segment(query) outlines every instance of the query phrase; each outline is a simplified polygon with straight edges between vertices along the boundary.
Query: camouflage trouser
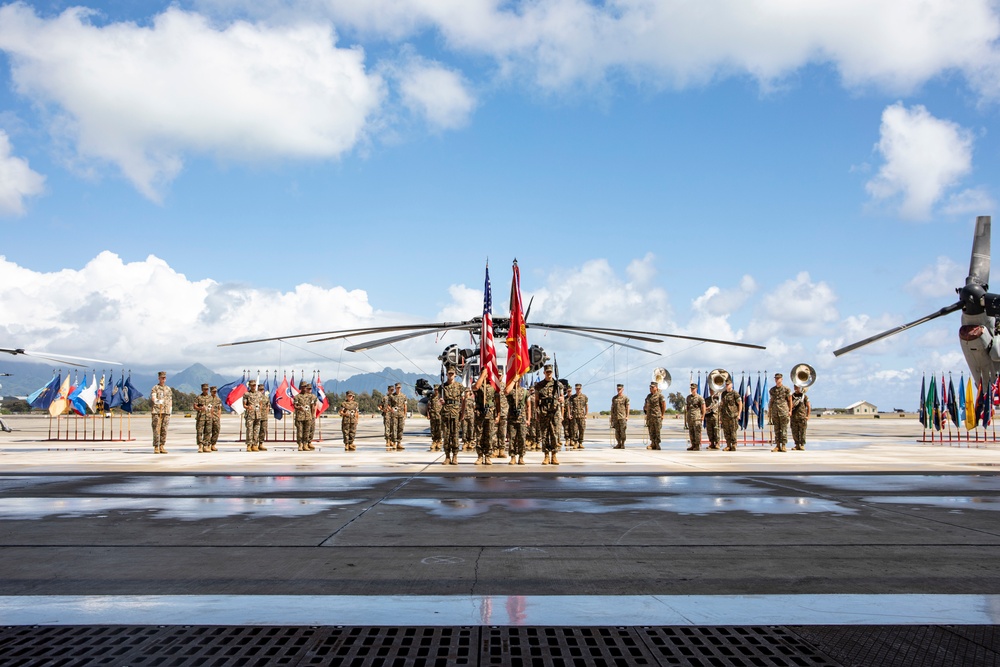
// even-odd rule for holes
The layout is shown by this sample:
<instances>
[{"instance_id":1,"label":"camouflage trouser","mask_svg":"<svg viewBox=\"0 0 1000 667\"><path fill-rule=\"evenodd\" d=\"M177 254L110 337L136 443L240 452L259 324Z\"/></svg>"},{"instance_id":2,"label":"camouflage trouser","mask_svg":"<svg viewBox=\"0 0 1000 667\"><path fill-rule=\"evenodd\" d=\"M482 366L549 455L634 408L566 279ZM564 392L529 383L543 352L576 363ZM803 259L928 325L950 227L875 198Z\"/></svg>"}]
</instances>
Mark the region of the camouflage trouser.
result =
<instances>
[{"instance_id":1,"label":"camouflage trouser","mask_svg":"<svg viewBox=\"0 0 1000 667\"><path fill-rule=\"evenodd\" d=\"M806 443L806 434L807 420L803 419L792 419L790 423L793 439L796 446L804 446Z\"/></svg>"},{"instance_id":2,"label":"camouflage trouser","mask_svg":"<svg viewBox=\"0 0 1000 667\"><path fill-rule=\"evenodd\" d=\"M772 417L772 422L774 429L774 444L783 448L787 445L787 429L789 422L789 417L786 415L776 415Z\"/></svg>"},{"instance_id":3,"label":"camouflage trouser","mask_svg":"<svg viewBox=\"0 0 1000 667\"><path fill-rule=\"evenodd\" d=\"M398 445L402 443L406 415L405 414L397 414L395 417L393 430L395 438L393 442Z\"/></svg>"},{"instance_id":4,"label":"camouflage trouser","mask_svg":"<svg viewBox=\"0 0 1000 667\"><path fill-rule=\"evenodd\" d=\"M473 418L469 417L461 420L461 436L463 445L474 446L476 441L475 436L475 426Z\"/></svg>"},{"instance_id":5,"label":"camouflage trouser","mask_svg":"<svg viewBox=\"0 0 1000 667\"><path fill-rule=\"evenodd\" d=\"M728 419L730 418L722 418L722 428L726 442L727 447L735 447L737 438L737 432L738 422L736 418Z\"/></svg>"},{"instance_id":6,"label":"camouflage trouser","mask_svg":"<svg viewBox=\"0 0 1000 667\"><path fill-rule=\"evenodd\" d=\"M660 449L662 422L662 417L658 417L646 416L646 425L648 430L650 445L652 445L654 449Z\"/></svg>"},{"instance_id":7,"label":"camouflage trouser","mask_svg":"<svg viewBox=\"0 0 1000 667\"><path fill-rule=\"evenodd\" d=\"M153 413L152 416L152 423L153 443L154 449L165 446L170 415Z\"/></svg>"},{"instance_id":8,"label":"camouflage trouser","mask_svg":"<svg viewBox=\"0 0 1000 667\"><path fill-rule=\"evenodd\" d=\"M586 424L586 417L575 417L570 420L571 432L570 439L577 444L582 444L584 439Z\"/></svg>"},{"instance_id":9,"label":"camouflage trouser","mask_svg":"<svg viewBox=\"0 0 1000 667\"><path fill-rule=\"evenodd\" d=\"M493 418L486 416L477 419L477 425L479 433L479 437L477 445L477 455L486 457L493 455L492 450L496 432L496 424Z\"/></svg>"},{"instance_id":10,"label":"camouflage trouser","mask_svg":"<svg viewBox=\"0 0 1000 667\"><path fill-rule=\"evenodd\" d=\"M200 415L196 419L196 442L199 449L209 446L211 421L208 416Z\"/></svg>"},{"instance_id":11,"label":"camouflage trouser","mask_svg":"<svg viewBox=\"0 0 1000 667\"><path fill-rule=\"evenodd\" d=\"M431 436L432 442L440 442L442 438L442 432L441 417L434 416L436 417L429 417Z\"/></svg>"},{"instance_id":12,"label":"camouflage trouser","mask_svg":"<svg viewBox=\"0 0 1000 667\"><path fill-rule=\"evenodd\" d=\"M384 436L386 441L390 442L394 442L393 436L393 432L394 422L391 413L388 412L383 415L384 429Z\"/></svg>"},{"instance_id":13,"label":"camouflage trouser","mask_svg":"<svg viewBox=\"0 0 1000 667\"><path fill-rule=\"evenodd\" d=\"M557 451L558 445L558 438L557 431L559 426L559 422L555 414L540 414L538 422L538 437L543 451L548 453Z\"/></svg>"},{"instance_id":14,"label":"camouflage trouser","mask_svg":"<svg viewBox=\"0 0 1000 667\"><path fill-rule=\"evenodd\" d=\"M506 449L508 442L507 443L508 420L506 417L501 417L499 421L496 425L495 442L494 448L498 454Z\"/></svg>"},{"instance_id":15,"label":"camouflage trouser","mask_svg":"<svg viewBox=\"0 0 1000 667\"><path fill-rule=\"evenodd\" d=\"M525 453L525 435L526 429L525 424L521 421L510 421L508 424L509 436L508 443L510 456L523 456Z\"/></svg>"},{"instance_id":16,"label":"camouflage trouser","mask_svg":"<svg viewBox=\"0 0 1000 667\"><path fill-rule=\"evenodd\" d=\"M624 446L626 438L627 425L627 421L621 420L617 421L613 421L612 425L614 432L616 443L618 445Z\"/></svg>"},{"instance_id":17,"label":"camouflage trouser","mask_svg":"<svg viewBox=\"0 0 1000 667\"><path fill-rule=\"evenodd\" d=\"M263 444L267 440L268 434L269 417L266 413L259 421L259 434L258 445Z\"/></svg>"},{"instance_id":18,"label":"camouflage trouser","mask_svg":"<svg viewBox=\"0 0 1000 667\"><path fill-rule=\"evenodd\" d=\"M458 416L451 417L447 415L443 415L441 419L443 452L447 455L457 453L459 449L459 440L460 420Z\"/></svg>"},{"instance_id":19,"label":"camouflage trouser","mask_svg":"<svg viewBox=\"0 0 1000 667\"><path fill-rule=\"evenodd\" d=\"M246 417L245 419L246 435L246 444L248 448L259 446L262 441L262 437L265 432L263 427L265 420L257 418Z\"/></svg>"},{"instance_id":20,"label":"camouflage trouser","mask_svg":"<svg viewBox=\"0 0 1000 667\"><path fill-rule=\"evenodd\" d=\"M719 437L718 418L714 412L706 412L705 425L709 442L711 446L717 447L719 443Z\"/></svg>"},{"instance_id":21,"label":"camouflage trouser","mask_svg":"<svg viewBox=\"0 0 1000 667\"><path fill-rule=\"evenodd\" d=\"M357 428L357 420L342 419L341 426L344 445L353 445Z\"/></svg>"},{"instance_id":22,"label":"camouflage trouser","mask_svg":"<svg viewBox=\"0 0 1000 667\"><path fill-rule=\"evenodd\" d=\"M696 418L689 421L688 430L689 442L692 447L700 447L702 435L702 425L700 420Z\"/></svg>"},{"instance_id":23,"label":"camouflage trouser","mask_svg":"<svg viewBox=\"0 0 1000 667\"><path fill-rule=\"evenodd\" d=\"M208 440L207 445L211 447L216 445L220 434L221 425L221 421L217 416L210 419Z\"/></svg>"},{"instance_id":24,"label":"camouflage trouser","mask_svg":"<svg viewBox=\"0 0 1000 667\"><path fill-rule=\"evenodd\" d=\"M299 446L304 446L311 443L314 435L315 421L314 419L304 418L306 419L295 419L295 425L296 441Z\"/></svg>"}]
</instances>

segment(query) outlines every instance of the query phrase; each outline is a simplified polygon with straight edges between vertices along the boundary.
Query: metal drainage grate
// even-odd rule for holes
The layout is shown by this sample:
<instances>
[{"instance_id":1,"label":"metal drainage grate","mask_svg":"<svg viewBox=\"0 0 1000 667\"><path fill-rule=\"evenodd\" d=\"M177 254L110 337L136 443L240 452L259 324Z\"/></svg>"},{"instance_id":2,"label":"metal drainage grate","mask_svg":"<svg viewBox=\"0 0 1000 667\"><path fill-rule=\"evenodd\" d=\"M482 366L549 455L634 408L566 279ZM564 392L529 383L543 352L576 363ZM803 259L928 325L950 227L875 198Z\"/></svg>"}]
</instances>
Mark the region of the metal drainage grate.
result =
<instances>
[{"instance_id":1,"label":"metal drainage grate","mask_svg":"<svg viewBox=\"0 0 1000 667\"><path fill-rule=\"evenodd\" d=\"M840 664L805 641L781 627L770 626L720 627L647 627L641 628L647 644L654 648L662 665L703 665L793 667L818 666L836 666Z\"/></svg>"},{"instance_id":2,"label":"metal drainage grate","mask_svg":"<svg viewBox=\"0 0 1000 667\"><path fill-rule=\"evenodd\" d=\"M561 667L565 666L582 667L616 665L623 667L659 664L645 646L640 635L630 628L557 628L535 627L482 627L481 655L480 666L528 665L542 667Z\"/></svg>"},{"instance_id":3,"label":"metal drainage grate","mask_svg":"<svg viewBox=\"0 0 1000 667\"><path fill-rule=\"evenodd\" d=\"M886 667L993 667L1000 665L999 636L993 625L977 630L972 626L881 626L875 627L853 626L805 626L788 628L845 664L879 665Z\"/></svg>"},{"instance_id":4,"label":"metal drainage grate","mask_svg":"<svg viewBox=\"0 0 1000 667\"><path fill-rule=\"evenodd\" d=\"M454 665L478 665L479 653L476 644L479 633L479 628L466 627L351 627L347 628L329 628L330 634L313 647L303 665L337 665L345 667L389 666L438 667L448 667Z\"/></svg>"}]
</instances>

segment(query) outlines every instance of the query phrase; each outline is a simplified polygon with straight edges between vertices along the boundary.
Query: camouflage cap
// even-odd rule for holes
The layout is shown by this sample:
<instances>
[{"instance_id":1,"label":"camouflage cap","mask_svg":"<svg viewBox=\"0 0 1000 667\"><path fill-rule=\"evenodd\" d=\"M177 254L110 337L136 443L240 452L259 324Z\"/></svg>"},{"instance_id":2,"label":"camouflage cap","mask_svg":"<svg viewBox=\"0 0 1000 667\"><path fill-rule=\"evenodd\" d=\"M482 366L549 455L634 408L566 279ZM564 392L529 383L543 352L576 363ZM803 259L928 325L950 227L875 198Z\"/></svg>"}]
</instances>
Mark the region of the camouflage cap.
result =
<instances>
[{"instance_id":1,"label":"camouflage cap","mask_svg":"<svg viewBox=\"0 0 1000 667\"><path fill-rule=\"evenodd\" d=\"M256 386L257 382L254 380L249 380L247 384L249 385L247 386Z\"/></svg>"},{"instance_id":2,"label":"camouflage cap","mask_svg":"<svg viewBox=\"0 0 1000 667\"><path fill-rule=\"evenodd\" d=\"M347 396L352 397L356 395L352 390L348 390L346 393Z\"/></svg>"},{"instance_id":3,"label":"camouflage cap","mask_svg":"<svg viewBox=\"0 0 1000 667\"><path fill-rule=\"evenodd\" d=\"M776 379L783 378L783 377L782 373L779 372L774 374L774 378Z\"/></svg>"},{"instance_id":4,"label":"camouflage cap","mask_svg":"<svg viewBox=\"0 0 1000 667\"><path fill-rule=\"evenodd\" d=\"M213 392L217 391L217 386L210 386L209 389Z\"/></svg>"},{"instance_id":5,"label":"camouflage cap","mask_svg":"<svg viewBox=\"0 0 1000 667\"><path fill-rule=\"evenodd\" d=\"M582 388L582 384L578 383L577 383L573 386L578 389Z\"/></svg>"},{"instance_id":6,"label":"camouflage cap","mask_svg":"<svg viewBox=\"0 0 1000 667\"><path fill-rule=\"evenodd\" d=\"M622 384L617 384L616 387L618 389L623 389L624 387L624 385Z\"/></svg>"},{"instance_id":7,"label":"camouflage cap","mask_svg":"<svg viewBox=\"0 0 1000 667\"><path fill-rule=\"evenodd\" d=\"M543 368L544 371L551 371L554 369L553 368L552 364L545 364Z\"/></svg>"},{"instance_id":8,"label":"camouflage cap","mask_svg":"<svg viewBox=\"0 0 1000 667\"><path fill-rule=\"evenodd\" d=\"M300 382L299 387L300 390L306 388L311 388L311 387L310 383L304 380Z\"/></svg>"},{"instance_id":9,"label":"camouflage cap","mask_svg":"<svg viewBox=\"0 0 1000 667\"><path fill-rule=\"evenodd\" d=\"M165 378L167 375L165 371L162 371L158 372L158 378Z\"/></svg>"},{"instance_id":10,"label":"camouflage cap","mask_svg":"<svg viewBox=\"0 0 1000 667\"><path fill-rule=\"evenodd\" d=\"M205 383L202 383L201 385L201 389L204 390L205 390L209 388L209 384Z\"/></svg>"}]
</instances>

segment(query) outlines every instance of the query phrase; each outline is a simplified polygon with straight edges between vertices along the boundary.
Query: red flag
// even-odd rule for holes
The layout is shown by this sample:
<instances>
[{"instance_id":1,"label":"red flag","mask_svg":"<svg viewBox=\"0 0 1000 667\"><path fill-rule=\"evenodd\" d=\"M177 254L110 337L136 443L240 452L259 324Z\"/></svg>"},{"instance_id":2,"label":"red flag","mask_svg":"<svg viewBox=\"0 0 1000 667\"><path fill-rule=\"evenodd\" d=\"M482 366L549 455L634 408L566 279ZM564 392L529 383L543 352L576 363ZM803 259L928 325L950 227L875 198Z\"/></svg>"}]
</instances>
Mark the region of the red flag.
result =
<instances>
[{"instance_id":1,"label":"red flag","mask_svg":"<svg viewBox=\"0 0 1000 667\"><path fill-rule=\"evenodd\" d=\"M281 383L275 391L275 394L272 400L274 405L286 414L294 413L294 404L292 399L289 394L289 386L287 376L283 376Z\"/></svg>"},{"instance_id":2,"label":"red flag","mask_svg":"<svg viewBox=\"0 0 1000 667\"><path fill-rule=\"evenodd\" d=\"M313 384L313 391L317 398L316 410L315 415L317 417L330 407L329 398L326 396L320 376L318 374Z\"/></svg>"},{"instance_id":3,"label":"red flag","mask_svg":"<svg viewBox=\"0 0 1000 667\"><path fill-rule=\"evenodd\" d=\"M499 373L493 336L492 309L492 296L487 263L484 292L484 305L480 343L480 363L487 373L487 381L496 389L499 385Z\"/></svg>"},{"instance_id":4,"label":"red flag","mask_svg":"<svg viewBox=\"0 0 1000 667\"><path fill-rule=\"evenodd\" d=\"M526 326L520 290L520 275L516 258L513 263L513 273L511 287L509 328L506 343L508 349L506 375L506 384L508 388L530 370L530 356L526 333Z\"/></svg>"}]
</instances>

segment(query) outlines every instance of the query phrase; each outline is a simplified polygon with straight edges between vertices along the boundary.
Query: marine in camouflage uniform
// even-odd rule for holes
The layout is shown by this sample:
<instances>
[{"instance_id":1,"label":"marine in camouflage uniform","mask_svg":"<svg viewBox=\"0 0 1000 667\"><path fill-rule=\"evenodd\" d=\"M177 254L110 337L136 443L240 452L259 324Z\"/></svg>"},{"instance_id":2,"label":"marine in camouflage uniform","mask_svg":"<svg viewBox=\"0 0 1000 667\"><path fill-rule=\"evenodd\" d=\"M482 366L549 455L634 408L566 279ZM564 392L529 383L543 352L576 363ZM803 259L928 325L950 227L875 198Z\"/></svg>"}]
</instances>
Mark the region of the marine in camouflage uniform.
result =
<instances>
[{"instance_id":1,"label":"marine in camouflage uniform","mask_svg":"<svg viewBox=\"0 0 1000 667\"><path fill-rule=\"evenodd\" d=\"M711 390L709 399L706 403L706 407L704 425L708 435L709 443L708 449L713 450L718 450L720 441L719 432L720 396L720 392Z\"/></svg>"},{"instance_id":2,"label":"marine in camouflage uniform","mask_svg":"<svg viewBox=\"0 0 1000 667\"><path fill-rule=\"evenodd\" d=\"M509 406L499 388L496 395L497 419L495 433L495 443L493 448L495 457L502 458L507 456L508 438L507 440Z\"/></svg>"},{"instance_id":3,"label":"marine in camouflage uniform","mask_svg":"<svg viewBox=\"0 0 1000 667\"><path fill-rule=\"evenodd\" d=\"M464 388L463 393L461 417L461 435L463 443L463 451L473 451L476 447L477 440L475 412L475 398L471 389Z\"/></svg>"},{"instance_id":4,"label":"marine in camouflage uniform","mask_svg":"<svg viewBox=\"0 0 1000 667\"><path fill-rule=\"evenodd\" d=\"M559 426L558 432L559 438L558 442L560 450L565 443L567 451L572 448L571 437L571 416L569 408L569 400L571 392L568 386L565 386L560 383L562 391L562 401L560 405L560 413L562 419L558 420Z\"/></svg>"},{"instance_id":5,"label":"marine in camouflage uniform","mask_svg":"<svg viewBox=\"0 0 1000 667\"><path fill-rule=\"evenodd\" d=\"M769 390L769 413L774 430L775 446L771 451L785 452L787 443L787 429L792 408L792 399L790 390L782 382L782 373L775 373L775 386Z\"/></svg>"},{"instance_id":6,"label":"marine in camouflage uniform","mask_svg":"<svg viewBox=\"0 0 1000 667\"><path fill-rule=\"evenodd\" d=\"M567 411L570 416L570 446L575 449L584 449L583 443L585 435L586 423L586 418L589 413L588 398L585 394L582 394L582 384L575 384L575 393L569 399L567 407Z\"/></svg>"},{"instance_id":7,"label":"marine in camouflage uniform","mask_svg":"<svg viewBox=\"0 0 1000 667\"><path fill-rule=\"evenodd\" d=\"M795 450L804 450L806 442L806 432L811 408L809 400L805 393L805 388L801 387L797 387L792 394L792 407L790 423Z\"/></svg>"},{"instance_id":8,"label":"marine in camouflage uniform","mask_svg":"<svg viewBox=\"0 0 1000 667\"><path fill-rule=\"evenodd\" d=\"M455 381L455 372L454 368L447 368L447 382L440 387L441 403L441 415L442 441L445 457L443 464L457 465L457 454L459 450L459 434L464 392L462 385Z\"/></svg>"},{"instance_id":9,"label":"marine in camouflage uniform","mask_svg":"<svg viewBox=\"0 0 1000 667\"><path fill-rule=\"evenodd\" d=\"M266 406L262 406L261 398L262 392L258 394L256 381L248 381L248 390L243 396L242 400L244 409L244 420L246 431L246 451L259 451L262 444L261 440L262 416L262 410L267 410Z\"/></svg>"},{"instance_id":10,"label":"marine in camouflage uniform","mask_svg":"<svg viewBox=\"0 0 1000 667\"><path fill-rule=\"evenodd\" d=\"M538 451L540 448L538 433L538 425L539 421L537 417L538 413L536 397L534 391L534 386L528 388L528 401L531 413L534 417L527 425L525 439L526 437L526 449L529 451Z\"/></svg>"},{"instance_id":11,"label":"marine in camouflage uniform","mask_svg":"<svg viewBox=\"0 0 1000 667\"><path fill-rule=\"evenodd\" d=\"M209 385L205 383L201 385L201 393L195 399L192 406L196 414L196 440L199 454L211 450L209 442L210 438L210 426L211 422L209 412L209 406L212 397L209 393Z\"/></svg>"},{"instance_id":12,"label":"marine in camouflage uniform","mask_svg":"<svg viewBox=\"0 0 1000 667\"><path fill-rule=\"evenodd\" d=\"M150 393L151 417L154 453L166 454L165 445L170 417L172 410L172 391L165 383L167 373L160 371L158 375L158 384L153 386Z\"/></svg>"},{"instance_id":13,"label":"marine in camouflage uniform","mask_svg":"<svg viewBox=\"0 0 1000 667\"><path fill-rule=\"evenodd\" d=\"M475 412L478 429L477 457L476 464L492 465L491 459L496 430L496 425L498 414L496 390L487 380L487 371L484 367L473 388L475 400Z\"/></svg>"},{"instance_id":14,"label":"marine in camouflage uniform","mask_svg":"<svg viewBox=\"0 0 1000 667\"><path fill-rule=\"evenodd\" d=\"M650 442L646 449L656 450L660 450L662 422L666 408L666 404L662 394L656 382L650 382L650 391L645 399L643 409Z\"/></svg>"},{"instance_id":15,"label":"marine in camouflage uniform","mask_svg":"<svg viewBox=\"0 0 1000 667\"><path fill-rule=\"evenodd\" d=\"M558 465L557 455L558 447L558 422L562 413L563 386L552 376L553 370L552 365L548 364L544 366L544 378L534 385L538 415L538 437L544 454L543 465Z\"/></svg>"},{"instance_id":16,"label":"marine in camouflage uniform","mask_svg":"<svg viewBox=\"0 0 1000 667\"><path fill-rule=\"evenodd\" d=\"M429 421L432 441L429 451L441 451L442 437L441 414L442 405L440 397L440 385L434 385L433 391L427 401L427 416Z\"/></svg>"},{"instance_id":17,"label":"marine in camouflage uniform","mask_svg":"<svg viewBox=\"0 0 1000 667\"><path fill-rule=\"evenodd\" d=\"M511 388L505 396L505 401L508 406L508 424L510 428L509 450L510 456L510 465L516 463L520 465L524 465L524 458L526 443L525 433L527 425L533 421L531 403L528 399L528 390L518 384Z\"/></svg>"},{"instance_id":18,"label":"marine in camouflage uniform","mask_svg":"<svg viewBox=\"0 0 1000 667\"><path fill-rule=\"evenodd\" d=\"M702 423L704 419L706 411L706 407L704 399L698 393L697 384L693 383L690 386L690 393L685 400L685 422L688 432L690 444L687 451L696 451L700 450L701 437L702 433Z\"/></svg>"},{"instance_id":19,"label":"marine in camouflage uniform","mask_svg":"<svg viewBox=\"0 0 1000 667\"><path fill-rule=\"evenodd\" d=\"M394 422L392 418L392 398L394 391L394 386L388 385L386 393L379 405L379 409L383 416L384 433L386 450L390 452L394 450L393 430L394 426Z\"/></svg>"},{"instance_id":20,"label":"marine in camouflage uniform","mask_svg":"<svg viewBox=\"0 0 1000 667\"><path fill-rule=\"evenodd\" d=\"M218 395L216 386L210 386L209 417L209 430L208 451L218 451L217 444L221 429L222 403L221 399Z\"/></svg>"},{"instance_id":21,"label":"marine in camouflage uniform","mask_svg":"<svg viewBox=\"0 0 1000 667\"><path fill-rule=\"evenodd\" d=\"M393 432L394 438L393 442L396 451L403 451L405 448L402 443L405 421L408 411L408 400L403 391L400 383L396 383L393 398L393 415L394 421Z\"/></svg>"},{"instance_id":22,"label":"marine in camouflage uniform","mask_svg":"<svg viewBox=\"0 0 1000 667\"><path fill-rule=\"evenodd\" d=\"M616 444L614 448L619 449L624 449L625 445L627 430L627 422L630 410L629 398L623 392L624 386L621 384L617 384L617 394L612 398L611 405L610 423L615 435Z\"/></svg>"},{"instance_id":23,"label":"marine in camouflage uniform","mask_svg":"<svg viewBox=\"0 0 1000 667\"><path fill-rule=\"evenodd\" d=\"M299 387L299 393L293 398L295 432L299 451L312 451L316 449L312 444L315 426L317 398L312 392L311 384L303 380Z\"/></svg>"},{"instance_id":24,"label":"marine in camouflage uniform","mask_svg":"<svg viewBox=\"0 0 1000 667\"><path fill-rule=\"evenodd\" d=\"M268 433L269 419L272 414L271 398L264 385L258 384L257 392L258 396L257 399L260 404L260 422L258 451L266 451L265 443L268 437Z\"/></svg>"},{"instance_id":25,"label":"marine in camouflage uniform","mask_svg":"<svg viewBox=\"0 0 1000 667\"><path fill-rule=\"evenodd\" d=\"M742 411L742 398L733 388L732 379L727 379L724 391L720 394L720 419L723 432L726 442L726 451L736 451L737 430L739 417Z\"/></svg>"},{"instance_id":26,"label":"marine in camouflage uniform","mask_svg":"<svg viewBox=\"0 0 1000 667\"><path fill-rule=\"evenodd\" d=\"M355 393L349 390L346 394L346 400L342 402L338 412L341 417L341 427L345 451L356 451L356 447L354 443L359 417L359 406L355 399Z\"/></svg>"}]
</instances>

